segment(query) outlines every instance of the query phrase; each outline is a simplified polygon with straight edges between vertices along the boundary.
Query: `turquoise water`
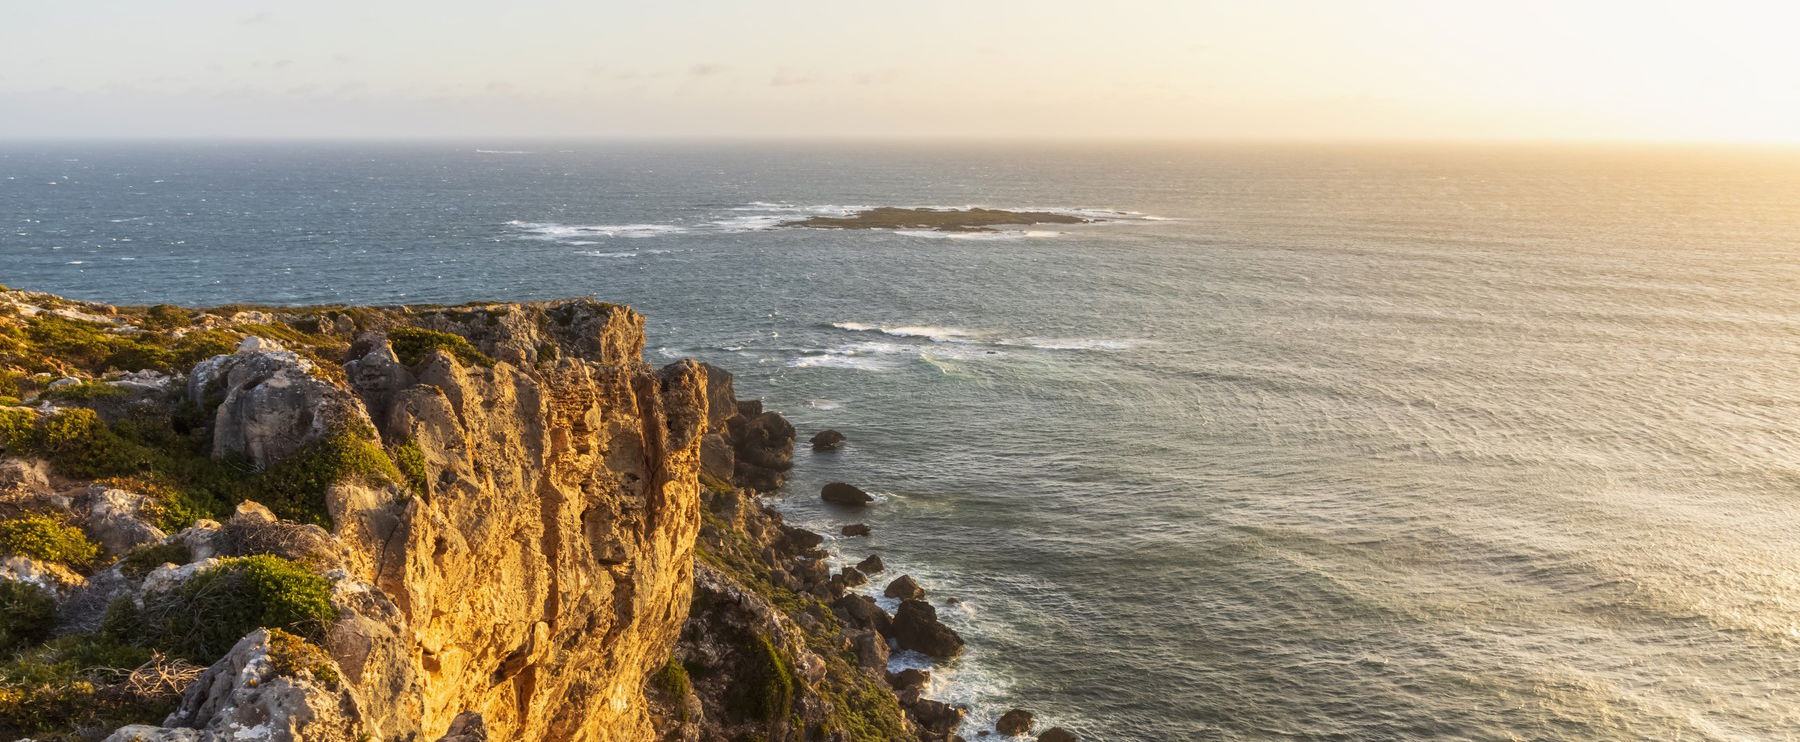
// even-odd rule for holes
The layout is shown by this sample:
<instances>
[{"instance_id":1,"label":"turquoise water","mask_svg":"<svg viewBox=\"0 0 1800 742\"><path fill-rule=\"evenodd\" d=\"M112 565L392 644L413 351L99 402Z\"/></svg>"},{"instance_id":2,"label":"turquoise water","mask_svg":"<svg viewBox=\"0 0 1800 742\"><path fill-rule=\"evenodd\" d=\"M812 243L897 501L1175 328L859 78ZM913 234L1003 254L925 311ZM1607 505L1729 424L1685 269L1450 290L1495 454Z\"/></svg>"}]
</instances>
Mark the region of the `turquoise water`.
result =
<instances>
[{"instance_id":1,"label":"turquoise water","mask_svg":"<svg viewBox=\"0 0 1800 742\"><path fill-rule=\"evenodd\" d=\"M0 145L0 284L118 303L394 303L593 296L634 305L650 317L652 364L692 355L727 367L803 430L838 427L852 443L834 456L803 453L783 509L818 528L864 519L817 503L818 484L843 478L884 496L866 516L876 535L834 544L852 562L872 550L959 605L943 611L972 643L936 691L975 708L970 733L1013 704L1098 740L1758 740L1800 736L1800 153L1740 151L1522 148L532 144L428 145ZM872 205L970 205L1108 210L1113 222L964 239L900 233L768 229L778 219Z\"/></svg>"}]
</instances>

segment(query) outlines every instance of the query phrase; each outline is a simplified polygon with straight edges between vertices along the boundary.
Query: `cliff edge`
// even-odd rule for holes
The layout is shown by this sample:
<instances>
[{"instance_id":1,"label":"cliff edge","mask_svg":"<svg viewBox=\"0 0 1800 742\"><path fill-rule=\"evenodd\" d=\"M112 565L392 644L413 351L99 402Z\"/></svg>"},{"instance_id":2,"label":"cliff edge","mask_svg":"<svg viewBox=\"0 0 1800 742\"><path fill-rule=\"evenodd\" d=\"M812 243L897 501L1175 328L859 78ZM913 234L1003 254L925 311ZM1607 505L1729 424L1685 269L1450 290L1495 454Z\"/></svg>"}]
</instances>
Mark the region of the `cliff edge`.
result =
<instances>
[{"instance_id":1,"label":"cliff edge","mask_svg":"<svg viewBox=\"0 0 1800 742\"><path fill-rule=\"evenodd\" d=\"M686 360L655 370L642 363L643 318L628 308L589 300L417 307L113 307L0 289L0 656L0 738L146 740L771 740L948 738L949 726L919 723L919 698L903 710L886 673L885 612L847 603L845 579L825 568L818 535L786 526L755 495L779 487L792 458L793 431L780 416L735 398L728 373Z\"/></svg>"}]
</instances>

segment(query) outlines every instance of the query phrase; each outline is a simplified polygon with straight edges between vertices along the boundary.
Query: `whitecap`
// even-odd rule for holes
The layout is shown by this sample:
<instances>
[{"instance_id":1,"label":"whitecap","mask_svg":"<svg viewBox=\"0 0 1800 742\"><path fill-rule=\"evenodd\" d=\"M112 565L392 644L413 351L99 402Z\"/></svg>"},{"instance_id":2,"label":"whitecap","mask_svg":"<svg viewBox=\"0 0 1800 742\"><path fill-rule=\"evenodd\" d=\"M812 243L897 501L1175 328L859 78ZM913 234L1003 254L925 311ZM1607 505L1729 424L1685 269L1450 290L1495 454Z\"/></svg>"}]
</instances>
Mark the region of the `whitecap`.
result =
<instances>
[{"instance_id":1,"label":"whitecap","mask_svg":"<svg viewBox=\"0 0 1800 742\"><path fill-rule=\"evenodd\" d=\"M878 332L896 337L919 338L929 339L934 342L949 342L962 343L971 342L976 333L972 331L953 327L923 326L880 326L855 322L833 322L832 326L839 329L861 332Z\"/></svg>"},{"instance_id":2,"label":"whitecap","mask_svg":"<svg viewBox=\"0 0 1800 742\"><path fill-rule=\"evenodd\" d=\"M1141 341L1129 339L1054 338L1029 337L999 340L999 345L1027 347L1048 350L1113 351L1129 350L1137 346Z\"/></svg>"}]
</instances>

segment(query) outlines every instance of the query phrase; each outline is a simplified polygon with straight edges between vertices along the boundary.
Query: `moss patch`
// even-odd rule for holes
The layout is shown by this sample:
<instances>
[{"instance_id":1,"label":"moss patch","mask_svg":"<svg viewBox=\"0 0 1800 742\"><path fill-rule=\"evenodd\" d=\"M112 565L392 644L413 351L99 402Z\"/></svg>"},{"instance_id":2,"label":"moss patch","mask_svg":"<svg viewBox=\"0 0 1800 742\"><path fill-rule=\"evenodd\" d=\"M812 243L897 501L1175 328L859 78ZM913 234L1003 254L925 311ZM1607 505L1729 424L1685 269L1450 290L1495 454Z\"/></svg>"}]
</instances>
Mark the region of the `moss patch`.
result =
<instances>
[{"instance_id":1,"label":"moss patch","mask_svg":"<svg viewBox=\"0 0 1800 742\"><path fill-rule=\"evenodd\" d=\"M476 349L463 337L450 333L422 329L401 327L388 331L388 339L396 355L401 362L409 366L417 364L434 350L445 350L465 365L494 366L494 360Z\"/></svg>"},{"instance_id":2,"label":"moss patch","mask_svg":"<svg viewBox=\"0 0 1800 742\"><path fill-rule=\"evenodd\" d=\"M405 482L414 493L424 496L429 495L429 482L424 454L416 441L409 440L392 448L390 456L394 465L403 477Z\"/></svg>"},{"instance_id":3,"label":"moss patch","mask_svg":"<svg viewBox=\"0 0 1800 742\"><path fill-rule=\"evenodd\" d=\"M733 687L727 703L732 713L742 718L773 721L787 716L791 710L798 683L789 660L767 636L750 637L745 648L748 659L743 675Z\"/></svg>"},{"instance_id":4,"label":"moss patch","mask_svg":"<svg viewBox=\"0 0 1800 742\"><path fill-rule=\"evenodd\" d=\"M277 674L292 677L308 677L331 690L338 690L341 685L341 677L329 655L320 647L295 634L279 629L270 629L270 649L268 658Z\"/></svg>"}]
</instances>

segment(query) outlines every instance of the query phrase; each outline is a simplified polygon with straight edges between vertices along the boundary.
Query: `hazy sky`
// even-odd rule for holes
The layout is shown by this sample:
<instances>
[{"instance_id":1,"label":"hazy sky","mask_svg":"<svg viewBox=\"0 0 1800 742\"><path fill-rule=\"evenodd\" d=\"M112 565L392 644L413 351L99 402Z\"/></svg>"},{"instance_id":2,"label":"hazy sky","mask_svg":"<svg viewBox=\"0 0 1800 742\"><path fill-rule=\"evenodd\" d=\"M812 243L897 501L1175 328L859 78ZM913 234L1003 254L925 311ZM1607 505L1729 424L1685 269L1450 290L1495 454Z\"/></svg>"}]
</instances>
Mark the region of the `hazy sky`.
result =
<instances>
[{"instance_id":1,"label":"hazy sky","mask_svg":"<svg viewBox=\"0 0 1800 742\"><path fill-rule=\"evenodd\" d=\"M935 0L597 1L317 0L276 4L230 0L0 0L0 137L81 136L409 137L416 136L861 136L1697 139L1800 142L1800 5L1772 0L1366 0L1331 2L1304 0Z\"/></svg>"}]
</instances>

